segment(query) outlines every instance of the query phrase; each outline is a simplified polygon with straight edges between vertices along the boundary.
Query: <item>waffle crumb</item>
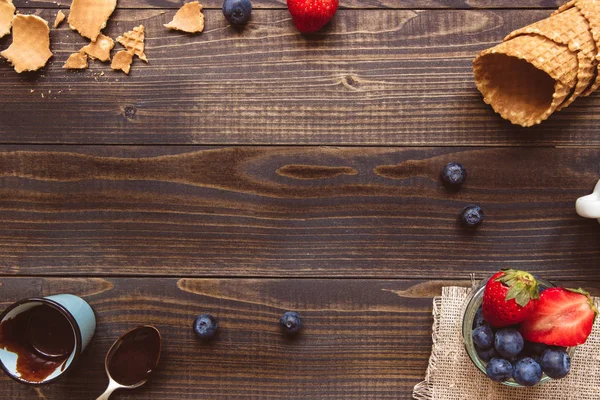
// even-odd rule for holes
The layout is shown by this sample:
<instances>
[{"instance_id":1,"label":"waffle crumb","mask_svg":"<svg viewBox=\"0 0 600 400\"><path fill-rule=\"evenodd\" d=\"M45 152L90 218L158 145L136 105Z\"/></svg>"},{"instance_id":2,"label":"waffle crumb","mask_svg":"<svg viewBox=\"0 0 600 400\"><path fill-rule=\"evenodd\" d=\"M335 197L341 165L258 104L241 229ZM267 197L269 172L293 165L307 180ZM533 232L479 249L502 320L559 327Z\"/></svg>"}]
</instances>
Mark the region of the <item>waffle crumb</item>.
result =
<instances>
[{"instance_id":1,"label":"waffle crumb","mask_svg":"<svg viewBox=\"0 0 600 400\"><path fill-rule=\"evenodd\" d=\"M133 53L125 50L120 50L122 51L117 52L113 58L111 66L112 70L122 70L125 74L129 74L131 66L133 59Z\"/></svg>"},{"instance_id":2,"label":"waffle crumb","mask_svg":"<svg viewBox=\"0 0 600 400\"><path fill-rule=\"evenodd\" d=\"M66 17L62 10L59 10L56 16L55 22L54 23L54 27L55 29L64 21Z\"/></svg>"},{"instance_id":3,"label":"waffle crumb","mask_svg":"<svg viewBox=\"0 0 600 400\"><path fill-rule=\"evenodd\" d=\"M70 55L63 67L63 68L68 69L84 69L88 68L88 56L82 52L77 52L79 53L74 53Z\"/></svg>"}]
</instances>

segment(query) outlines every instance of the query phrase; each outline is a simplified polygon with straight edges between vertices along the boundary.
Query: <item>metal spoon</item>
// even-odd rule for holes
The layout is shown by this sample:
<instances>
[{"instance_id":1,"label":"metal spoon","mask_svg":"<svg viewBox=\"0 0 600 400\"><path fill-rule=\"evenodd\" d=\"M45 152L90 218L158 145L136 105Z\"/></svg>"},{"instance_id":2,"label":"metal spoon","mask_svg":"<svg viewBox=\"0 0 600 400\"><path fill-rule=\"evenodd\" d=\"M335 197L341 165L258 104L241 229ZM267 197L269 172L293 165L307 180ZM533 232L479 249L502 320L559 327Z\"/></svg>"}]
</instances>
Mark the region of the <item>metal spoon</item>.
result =
<instances>
[{"instance_id":1,"label":"metal spoon","mask_svg":"<svg viewBox=\"0 0 600 400\"><path fill-rule=\"evenodd\" d=\"M161 338L160 333L154 326L140 326L129 331L117 339L110 349L106 357L105 364L105 369L109 380L109 384L106 390L97 400L108 400L111 394L118 389L134 389L144 385L155 370L159 362L161 350Z\"/></svg>"}]
</instances>

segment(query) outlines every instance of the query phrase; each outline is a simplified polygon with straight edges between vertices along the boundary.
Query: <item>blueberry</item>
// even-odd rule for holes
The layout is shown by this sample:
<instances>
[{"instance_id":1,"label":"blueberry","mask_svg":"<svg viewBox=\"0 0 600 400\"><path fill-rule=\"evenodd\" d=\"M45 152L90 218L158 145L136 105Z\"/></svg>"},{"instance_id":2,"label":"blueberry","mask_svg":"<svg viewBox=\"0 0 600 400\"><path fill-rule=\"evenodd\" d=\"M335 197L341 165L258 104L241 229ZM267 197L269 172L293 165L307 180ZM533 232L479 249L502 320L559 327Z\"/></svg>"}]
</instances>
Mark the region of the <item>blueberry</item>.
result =
<instances>
[{"instance_id":1,"label":"blueberry","mask_svg":"<svg viewBox=\"0 0 600 400\"><path fill-rule=\"evenodd\" d=\"M466 227L477 227L483 222L484 218L484 213L482 209L477 205L468 205L462 210L460 218L461 224Z\"/></svg>"},{"instance_id":2,"label":"blueberry","mask_svg":"<svg viewBox=\"0 0 600 400\"><path fill-rule=\"evenodd\" d=\"M250 0L225 0L223 4L222 11L224 15L228 22L234 25L238 25L247 23L250 18L252 10L252 5Z\"/></svg>"},{"instance_id":3,"label":"blueberry","mask_svg":"<svg viewBox=\"0 0 600 400\"><path fill-rule=\"evenodd\" d=\"M513 377L515 381L519 384L523 386L533 386L537 384L541 379L542 375L542 369L540 365L534 360L532 358L526 357L517 362L514 368Z\"/></svg>"},{"instance_id":4,"label":"blueberry","mask_svg":"<svg viewBox=\"0 0 600 400\"><path fill-rule=\"evenodd\" d=\"M520 354L518 355L517 355L509 357L505 357L506 360L507 358L507 361L511 362L511 364L515 365L517 362L523 358L527 357L525 356L521 356Z\"/></svg>"},{"instance_id":5,"label":"blueberry","mask_svg":"<svg viewBox=\"0 0 600 400\"><path fill-rule=\"evenodd\" d=\"M197 336L203 339L210 339L214 337L216 333L218 326L218 322L212 315L208 314L199 315L194 321L193 328Z\"/></svg>"},{"instance_id":6,"label":"blueberry","mask_svg":"<svg viewBox=\"0 0 600 400\"><path fill-rule=\"evenodd\" d=\"M530 355L532 356L528 356L531 358L540 365L541 365L541 355ZM523 356L522 358L524 358Z\"/></svg>"},{"instance_id":7,"label":"blueberry","mask_svg":"<svg viewBox=\"0 0 600 400\"><path fill-rule=\"evenodd\" d=\"M466 179L467 175L467 171L461 164L452 162L446 165L443 169L441 173L441 178L443 183L448 186L452 188L456 188L462 185Z\"/></svg>"},{"instance_id":8,"label":"blueberry","mask_svg":"<svg viewBox=\"0 0 600 400\"><path fill-rule=\"evenodd\" d=\"M472 338L475 345L482 349L488 349L494 346L494 333L489 325L482 325L472 331Z\"/></svg>"},{"instance_id":9,"label":"blueberry","mask_svg":"<svg viewBox=\"0 0 600 400\"><path fill-rule=\"evenodd\" d=\"M524 340L518 330L514 328L504 328L500 329L496 332L494 345L499 354L506 358L511 358L519 355L524 347Z\"/></svg>"},{"instance_id":10,"label":"blueberry","mask_svg":"<svg viewBox=\"0 0 600 400\"><path fill-rule=\"evenodd\" d=\"M498 382L502 382L507 380L511 378L513 374L513 368L512 364L508 361L504 359L498 358L494 358L489 361L486 367L486 373L489 378L494 381Z\"/></svg>"},{"instance_id":11,"label":"blueberry","mask_svg":"<svg viewBox=\"0 0 600 400\"><path fill-rule=\"evenodd\" d=\"M569 356L566 351L562 350L563 349L548 348L543 353L541 357L541 365L544 372L550 377L554 379L560 379L566 376L570 372L571 361Z\"/></svg>"},{"instance_id":12,"label":"blueberry","mask_svg":"<svg viewBox=\"0 0 600 400\"><path fill-rule=\"evenodd\" d=\"M482 361L487 362L494 358L500 357L499 356L497 352L494 347L492 347L488 349L481 349L476 346L475 347L476 351L479 357Z\"/></svg>"},{"instance_id":13,"label":"blueberry","mask_svg":"<svg viewBox=\"0 0 600 400\"><path fill-rule=\"evenodd\" d=\"M541 355L548 347L548 346L542 343L538 343L526 341L525 344L524 348L527 353L533 355Z\"/></svg>"},{"instance_id":14,"label":"blueberry","mask_svg":"<svg viewBox=\"0 0 600 400\"><path fill-rule=\"evenodd\" d=\"M283 333L289 335L295 335L301 330L302 326L302 319L300 315L296 312L287 312L283 314L280 320L280 325Z\"/></svg>"},{"instance_id":15,"label":"blueberry","mask_svg":"<svg viewBox=\"0 0 600 400\"><path fill-rule=\"evenodd\" d=\"M482 307L480 306L476 313L474 317L472 328L474 329L479 327L487 323L484 318L482 312Z\"/></svg>"}]
</instances>

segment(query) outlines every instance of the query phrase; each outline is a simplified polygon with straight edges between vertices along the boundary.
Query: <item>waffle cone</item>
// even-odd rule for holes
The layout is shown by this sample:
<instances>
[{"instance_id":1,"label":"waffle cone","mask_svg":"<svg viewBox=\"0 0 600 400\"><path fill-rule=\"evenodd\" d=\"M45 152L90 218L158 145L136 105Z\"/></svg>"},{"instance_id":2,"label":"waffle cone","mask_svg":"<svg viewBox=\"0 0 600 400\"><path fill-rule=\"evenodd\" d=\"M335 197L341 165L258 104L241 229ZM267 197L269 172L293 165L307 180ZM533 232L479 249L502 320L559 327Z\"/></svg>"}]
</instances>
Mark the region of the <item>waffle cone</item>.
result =
<instances>
[{"instance_id":1,"label":"waffle cone","mask_svg":"<svg viewBox=\"0 0 600 400\"><path fill-rule=\"evenodd\" d=\"M597 67L600 68L599 60L600 61L598 54L600 50L600 2L593 0L573 0L566 4L568 4L577 9L586 20L587 20L590 32L596 44L596 56L595 56ZM600 72L597 68L595 82L591 86L583 95L588 95L590 94L600 87Z\"/></svg>"},{"instance_id":2,"label":"waffle cone","mask_svg":"<svg viewBox=\"0 0 600 400\"><path fill-rule=\"evenodd\" d=\"M576 0L571 0L561 6L550 15L553 16L563 12L575 6Z\"/></svg>"},{"instance_id":3,"label":"waffle cone","mask_svg":"<svg viewBox=\"0 0 600 400\"><path fill-rule=\"evenodd\" d=\"M491 105L494 110L504 118L516 124L526 127L537 124L548 118L573 92L577 83L578 61L576 53L572 52L567 45L560 44L540 35L525 34L513 38L480 53L474 60L474 74L477 87L482 94L486 103Z\"/></svg>"},{"instance_id":4,"label":"waffle cone","mask_svg":"<svg viewBox=\"0 0 600 400\"><path fill-rule=\"evenodd\" d=\"M578 97L591 88L594 82L597 77L596 44L590 32L588 22L578 9L570 5L569 7L565 7L563 11L555 14L550 17L528 26L517 30L508 35L505 40L509 40L518 36L531 34L540 35L553 41L556 43L568 46L569 50L577 55L578 60L577 83L573 92L557 110L560 110L568 106Z\"/></svg>"}]
</instances>

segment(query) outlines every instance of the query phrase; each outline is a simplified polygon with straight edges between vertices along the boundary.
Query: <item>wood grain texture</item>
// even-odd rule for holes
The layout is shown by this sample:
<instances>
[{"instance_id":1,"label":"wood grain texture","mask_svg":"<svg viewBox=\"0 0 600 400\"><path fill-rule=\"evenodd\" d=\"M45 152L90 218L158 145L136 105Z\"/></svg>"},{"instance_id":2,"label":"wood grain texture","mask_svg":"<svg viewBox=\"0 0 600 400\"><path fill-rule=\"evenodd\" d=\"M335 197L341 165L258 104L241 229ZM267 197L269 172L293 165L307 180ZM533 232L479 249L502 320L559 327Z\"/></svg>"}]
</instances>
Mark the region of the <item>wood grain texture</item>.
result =
<instances>
[{"instance_id":1,"label":"wood grain texture","mask_svg":"<svg viewBox=\"0 0 600 400\"><path fill-rule=\"evenodd\" d=\"M441 9L502 8L556 8L565 1L561 0L523 0L516 3L512 0L339 0L340 8L373 9ZM130 8L137 9L172 9L181 7L185 0L119 0L117 8L126 9ZM13 0L16 6L20 8L70 8L71 0L52 1L44 0ZM286 8L286 0L252 0L253 8ZM206 8L219 8L223 5L221 0L201 0L200 3Z\"/></svg>"},{"instance_id":2,"label":"wood grain texture","mask_svg":"<svg viewBox=\"0 0 600 400\"><path fill-rule=\"evenodd\" d=\"M548 16L550 10L437 10L421 11L399 10L342 10L329 29L312 37L298 35L286 10L257 10L252 23L242 32L227 26L219 10L207 10L207 31L197 36L168 32L162 25L172 17L173 11L147 10L119 10L106 30L113 38L141 22L146 26L149 64L135 61L131 76L109 70L108 66L96 62L85 72L67 72L61 67L68 56L86 43L65 25L52 33L54 56L49 65L38 74L17 75L6 62L0 63L0 93L7 94L0 97L0 142L7 143L166 144L271 144L482 145L525 146L541 145L600 146L600 137L597 133L600 104L598 96L581 99L540 126L528 129L514 127L495 114L483 101L473 82L471 62L477 52L493 45L513 30ZM34 11L53 21L55 10ZM0 40L0 50L9 45L9 38Z\"/></svg>"},{"instance_id":3,"label":"wood grain texture","mask_svg":"<svg viewBox=\"0 0 600 400\"><path fill-rule=\"evenodd\" d=\"M423 378L431 346L431 299L440 283L419 282L310 280L192 280L162 279L2 279L2 308L20 298L60 292L83 294L95 310L98 320L97 333L78 370L64 381L40 390L44 399L90 399L102 392L106 384L103 368L103 358L114 339L130 328L142 324L155 324L163 335L164 347L159 371L147 386L135 392L119 392L118 399L361 399L408 399L413 385ZM195 339L191 327L195 315L209 312L220 320L220 335L214 343L204 344ZM298 310L304 317L304 331L296 341L285 340L278 331L278 318L286 310ZM31 400L38 397L34 389L17 384L2 376L0 380L0 398Z\"/></svg>"},{"instance_id":4,"label":"wood grain texture","mask_svg":"<svg viewBox=\"0 0 600 400\"><path fill-rule=\"evenodd\" d=\"M164 344L159 371L146 386L136 391L121 391L114 398L123 399L308 399L410 399L413 385L423 379L431 349L432 297L440 294L444 285L469 285L464 281L320 280L280 280L116 279L72 279L0 278L2 294L0 309L22 298L66 292L83 296L93 307L97 316L98 326L92 343L80 361L79 368L63 380L38 390L16 383L0 373L0 398L13 400L54 399L88 400L100 394L107 384L103 367L104 357L113 340L128 329L141 324L155 324L162 333ZM214 343L204 344L195 339L191 327L193 319L200 313L213 313L220 321L220 335ZM285 340L278 331L278 318L286 310L300 311L304 321L304 332L294 341ZM596 294L600 291L598 282L567 282L560 284L586 287Z\"/></svg>"},{"instance_id":5,"label":"wood grain texture","mask_svg":"<svg viewBox=\"0 0 600 400\"><path fill-rule=\"evenodd\" d=\"M236 147L214 148L180 147L54 146L0 147L0 275L164 275L187 276L464 278L474 271L492 271L504 266L516 266L562 278L588 278L600 264L600 228L596 221L583 219L575 215L574 200L591 191L600 174L600 149L504 148L394 148ZM448 192L439 183L439 171L449 161L462 162L470 173L465 187L457 193ZM456 223L460 210L469 203L481 204L487 215L486 223L476 232L466 231Z\"/></svg>"}]
</instances>

